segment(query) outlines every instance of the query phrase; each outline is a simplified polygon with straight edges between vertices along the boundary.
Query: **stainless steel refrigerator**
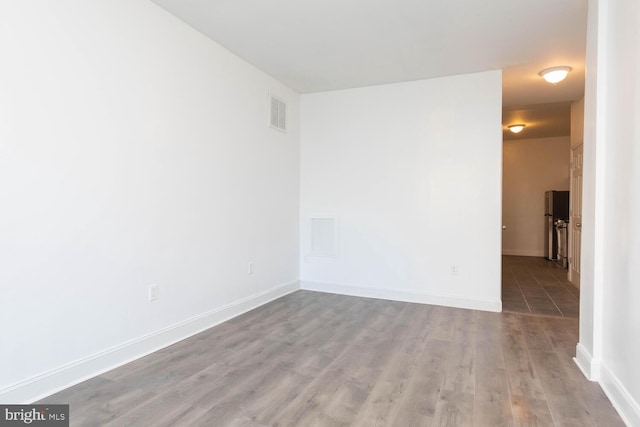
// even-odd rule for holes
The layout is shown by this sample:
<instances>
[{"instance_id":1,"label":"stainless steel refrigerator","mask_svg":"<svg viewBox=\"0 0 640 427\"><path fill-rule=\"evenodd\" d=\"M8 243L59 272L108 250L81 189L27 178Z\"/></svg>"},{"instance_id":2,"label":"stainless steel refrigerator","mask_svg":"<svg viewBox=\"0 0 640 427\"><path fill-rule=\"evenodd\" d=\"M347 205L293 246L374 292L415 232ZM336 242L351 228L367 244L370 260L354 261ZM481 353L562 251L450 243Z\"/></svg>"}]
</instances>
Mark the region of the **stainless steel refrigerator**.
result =
<instances>
[{"instance_id":1,"label":"stainless steel refrigerator","mask_svg":"<svg viewBox=\"0 0 640 427\"><path fill-rule=\"evenodd\" d=\"M569 191L547 191L545 194L545 258L554 261L558 260L558 244L555 224L557 220L569 221Z\"/></svg>"}]
</instances>

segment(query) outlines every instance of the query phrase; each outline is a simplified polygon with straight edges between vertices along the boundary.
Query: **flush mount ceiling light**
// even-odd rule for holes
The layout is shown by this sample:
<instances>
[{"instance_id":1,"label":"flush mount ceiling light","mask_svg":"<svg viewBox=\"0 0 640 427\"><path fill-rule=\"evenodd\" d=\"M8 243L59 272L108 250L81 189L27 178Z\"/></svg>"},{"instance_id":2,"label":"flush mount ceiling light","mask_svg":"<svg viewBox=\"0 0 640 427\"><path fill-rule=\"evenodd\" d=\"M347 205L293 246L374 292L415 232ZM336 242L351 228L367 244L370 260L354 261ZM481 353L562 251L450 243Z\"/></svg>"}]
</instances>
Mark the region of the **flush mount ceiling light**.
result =
<instances>
[{"instance_id":1,"label":"flush mount ceiling light","mask_svg":"<svg viewBox=\"0 0 640 427\"><path fill-rule=\"evenodd\" d=\"M546 81L550 83L555 84L565 79L568 74L573 68L566 66L557 66L559 67L554 67L543 70L538 74L543 77Z\"/></svg>"},{"instance_id":2,"label":"flush mount ceiling light","mask_svg":"<svg viewBox=\"0 0 640 427\"><path fill-rule=\"evenodd\" d=\"M517 134L518 133L522 131L526 125L524 124L515 124L507 126L510 131Z\"/></svg>"}]
</instances>

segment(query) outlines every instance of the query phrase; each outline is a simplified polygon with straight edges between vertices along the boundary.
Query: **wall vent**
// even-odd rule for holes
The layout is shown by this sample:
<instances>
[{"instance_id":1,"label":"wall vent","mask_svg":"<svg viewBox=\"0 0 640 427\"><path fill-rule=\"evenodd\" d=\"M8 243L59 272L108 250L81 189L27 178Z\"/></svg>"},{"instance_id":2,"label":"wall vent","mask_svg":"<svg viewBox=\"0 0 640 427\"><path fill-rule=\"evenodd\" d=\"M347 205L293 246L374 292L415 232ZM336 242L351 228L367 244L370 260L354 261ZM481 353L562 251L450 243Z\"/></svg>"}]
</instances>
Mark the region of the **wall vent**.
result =
<instances>
[{"instance_id":1,"label":"wall vent","mask_svg":"<svg viewBox=\"0 0 640 427\"><path fill-rule=\"evenodd\" d=\"M286 133L286 103L281 99L275 96L270 94L270 127L281 131Z\"/></svg>"},{"instance_id":2,"label":"wall vent","mask_svg":"<svg viewBox=\"0 0 640 427\"><path fill-rule=\"evenodd\" d=\"M309 255L317 257L337 257L337 218L333 217L311 217L311 249Z\"/></svg>"}]
</instances>

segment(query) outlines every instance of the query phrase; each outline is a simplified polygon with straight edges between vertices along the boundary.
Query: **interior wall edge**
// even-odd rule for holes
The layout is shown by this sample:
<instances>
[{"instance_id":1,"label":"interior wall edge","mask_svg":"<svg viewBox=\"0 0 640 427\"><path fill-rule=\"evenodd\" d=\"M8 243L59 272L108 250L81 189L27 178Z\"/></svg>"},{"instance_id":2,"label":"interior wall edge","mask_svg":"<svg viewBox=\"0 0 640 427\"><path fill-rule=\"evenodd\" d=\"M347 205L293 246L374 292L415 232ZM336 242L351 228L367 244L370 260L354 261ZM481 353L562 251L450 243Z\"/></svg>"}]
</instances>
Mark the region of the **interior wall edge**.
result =
<instances>
[{"instance_id":1,"label":"interior wall edge","mask_svg":"<svg viewBox=\"0 0 640 427\"><path fill-rule=\"evenodd\" d=\"M300 288L298 280L281 284L185 320L73 362L56 368L7 387L0 389L0 402L7 404L23 404L33 402L118 367L143 357L201 332L293 292Z\"/></svg>"}]
</instances>

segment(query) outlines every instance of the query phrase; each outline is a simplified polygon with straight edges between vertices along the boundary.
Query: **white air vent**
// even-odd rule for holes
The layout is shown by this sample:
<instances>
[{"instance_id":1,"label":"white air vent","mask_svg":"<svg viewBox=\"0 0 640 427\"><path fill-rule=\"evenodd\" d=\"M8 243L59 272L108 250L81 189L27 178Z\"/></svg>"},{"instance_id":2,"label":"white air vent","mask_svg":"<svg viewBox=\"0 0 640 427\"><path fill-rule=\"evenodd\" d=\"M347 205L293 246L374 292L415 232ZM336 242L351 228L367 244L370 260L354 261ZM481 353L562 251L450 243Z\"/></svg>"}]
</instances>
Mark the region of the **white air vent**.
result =
<instances>
[{"instance_id":1,"label":"white air vent","mask_svg":"<svg viewBox=\"0 0 640 427\"><path fill-rule=\"evenodd\" d=\"M310 255L318 257L337 257L337 218L333 217L311 217L311 248Z\"/></svg>"},{"instance_id":2,"label":"white air vent","mask_svg":"<svg viewBox=\"0 0 640 427\"><path fill-rule=\"evenodd\" d=\"M286 104L282 99L278 98L273 95L270 95L270 127L277 129L283 132L287 131L286 130Z\"/></svg>"}]
</instances>

